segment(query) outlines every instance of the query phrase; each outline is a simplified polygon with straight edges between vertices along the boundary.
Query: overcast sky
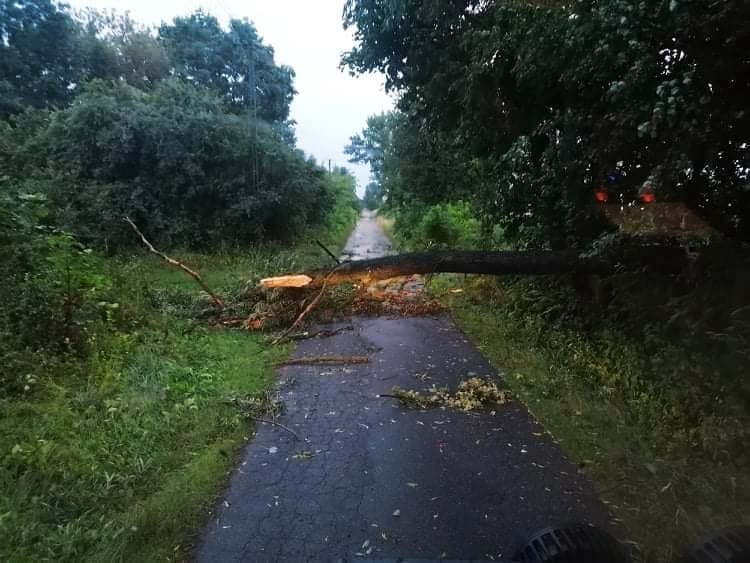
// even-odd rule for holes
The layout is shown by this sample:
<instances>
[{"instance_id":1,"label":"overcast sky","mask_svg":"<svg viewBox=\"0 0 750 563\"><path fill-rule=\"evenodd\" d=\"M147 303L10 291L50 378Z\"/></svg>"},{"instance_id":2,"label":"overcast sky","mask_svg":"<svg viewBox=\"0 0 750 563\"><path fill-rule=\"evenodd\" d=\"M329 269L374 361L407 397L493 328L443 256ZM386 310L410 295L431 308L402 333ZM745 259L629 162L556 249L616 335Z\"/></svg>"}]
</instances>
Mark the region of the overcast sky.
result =
<instances>
[{"instance_id":1,"label":"overcast sky","mask_svg":"<svg viewBox=\"0 0 750 563\"><path fill-rule=\"evenodd\" d=\"M297 121L298 146L327 166L328 158L336 165L345 165L355 172L361 196L369 176L369 167L349 164L343 150L350 136L363 129L367 116L391 109L393 102L384 92L382 76L378 75L352 77L338 69L341 54L353 45L351 33L343 30L341 22L344 0L66 0L75 8L89 7L129 12L134 20L153 26L202 7L226 24L229 18L246 18L254 22L265 43L274 47L277 64L290 65L296 72L295 86L298 92L291 109L291 117Z\"/></svg>"}]
</instances>

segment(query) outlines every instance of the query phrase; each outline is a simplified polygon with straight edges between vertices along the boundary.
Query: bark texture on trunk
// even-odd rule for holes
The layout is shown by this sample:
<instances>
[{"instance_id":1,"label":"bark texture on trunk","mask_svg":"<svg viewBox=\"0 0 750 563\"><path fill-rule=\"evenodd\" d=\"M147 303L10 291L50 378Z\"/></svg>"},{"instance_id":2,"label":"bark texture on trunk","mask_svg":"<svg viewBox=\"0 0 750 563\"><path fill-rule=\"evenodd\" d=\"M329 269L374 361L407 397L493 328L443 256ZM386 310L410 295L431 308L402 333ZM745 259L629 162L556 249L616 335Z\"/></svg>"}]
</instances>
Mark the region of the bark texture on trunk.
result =
<instances>
[{"instance_id":1,"label":"bark texture on trunk","mask_svg":"<svg viewBox=\"0 0 750 563\"><path fill-rule=\"evenodd\" d=\"M542 251L443 251L410 253L343 263L331 271L309 272L310 281L305 287L314 287L322 285L323 281L329 285L344 283L364 283L417 274L450 273L497 275L556 275L574 273L608 275L620 269L635 269L648 266L667 273L680 271L686 264L686 256L683 250L661 247L645 247L631 253L625 253L617 258L588 257L568 252ZM263 287L284 287L284 276L260 281ZM291 285L299 283L299 276L288 276Z\"/></svg>"}]
</instances>

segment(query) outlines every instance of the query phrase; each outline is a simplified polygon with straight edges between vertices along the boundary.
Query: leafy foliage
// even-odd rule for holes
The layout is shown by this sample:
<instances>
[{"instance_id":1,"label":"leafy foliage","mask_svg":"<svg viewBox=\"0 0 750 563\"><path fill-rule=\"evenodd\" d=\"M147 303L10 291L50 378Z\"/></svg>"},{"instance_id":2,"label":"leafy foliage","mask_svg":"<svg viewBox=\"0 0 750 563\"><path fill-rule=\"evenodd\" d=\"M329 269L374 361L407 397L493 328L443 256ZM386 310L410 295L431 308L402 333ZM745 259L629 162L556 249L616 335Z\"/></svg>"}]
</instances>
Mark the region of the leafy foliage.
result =
<instances>
[{"instance_id":1,"label":"leafy foliage","mask_svg":"<svg viewBox=\"0 0 750 563\"><path fill-rule=\"evenodd\" d=\"M383 197L382 190L379 184L375 182L371 182L366 186L363 200L363 204L365 208L372 210L378 209L383 203Z\"/></svg>"},{"instance_id":2,"label":"leafy foliage","mask_svg":"<svg viewBox=\"0 0 750 563\"><path fill-rule=\"evenodd\" d=\"M322 224L342 195L317 164L295 148L294 124L289 121L289 106L294 95L292 69L274 64L273 49L263 43L251 22L233 20L225 31L216 18L200 11L161 25L157 35L133 22L128 16L90 11L72 16L66 6L45 0L0 3L2 29L0 87L5 105L0 110L0 132L0 161L14 191L46 194L54 217L52 222L92 245L105 247L110 252L134 243L121 218L129 214L158 245L196 247L220 244L234 245L270 239L290 239L309 225Z\"/></svg>"},{"instance_id":3,"label":"leafy foliage","mask_svg":"<svg viewBox=\"0 0 750 563\"><path fill-rule=\"evenodd\" d=\"M662 199L684 201L727 236L748 240L748 186L750 118L741 102L750 94L748 5L741 1L725 2L715 9L707 3L669 0L648 3L631 0L587 1L541 7L534 2L443 1L421 4L402 1L348 0L345 10L345 24L355 27L356 47L344 57L344 64L356 72L383 70L389 87L399 92L402 115L421 138L439 140L447 150L438 153L421 150L421 158L406 157L410 164L463 156L470 192L487 215L511 233L535 233L534 244L557 247L584 246L603 231L603 225L595 220L592 189L610 177L627 199L652 189ZM430 189L424 181L403 189L418 198ZM450 189L433 196L451 200Z\"/></svg>"},{"instance_id":4,"label":"leafy foliage","mask_svg":"<svg viewBox=\"0 0 750 563\"><path fill-rule=\"evenodd\" d=\"M75 94L75 86L87 78L86 60L82 55L81 31L69 13L50 0L1 0L0 5L0 84L0 118L16 112L25 106L44 107L70 103Z\"/></svg>"},{"instance_id":5,"label":"leafy foliage","mask_svg":"<svg viewBox=\"0 0 750 563\"><path fill-rule=\"evenodd\" d=\"M271 122L285 122L289 115L289 106L295 93L292 83L294 76L293 70L287 66L275 66L273 49L263 44L254 26L247 21L231 20L227 32L222 29L215 17L199 11L187 17L177 17L172 24L161 25L159 35L169 51L176 75L189 82L212 88L220 94L230 106L237 111L248 110L257 111L256 117Z\"/></svg>"},{"instance_id":6,"label":"leafy foliage","mask_svg":"<svg viewBox=\"0 0 750 563\"><path fill-rule=\"evenodd\" d=\"M412 390L407 390L394 385L391 393L404 404L414 408L423 409L442 407L454 408L466 412L487 407L500 406L509 402L509 392L499 389L496 383L486 378L472 377L459 383L457 390L452 394L449 389L432 387L427 389L423 392Z\"/></svg>"},{"instance_id":7,"label":"leafy foliage","mask_svg":"<svg viewBox=\"0 0 750 563\"><path fill-rule=\"evenodd\" d=\"M308 224L321 222L333 204L333 196L326 187L323 169L292 148L271 127L261 122L248 127L247 118L226 112L222 101L210 91L174 79L164 80L147 92L125 85L99 82L90 84L74 105L33 122L24 132L19 129L30 120L15 122L19 143L4 147L11 153L4 155L10 169L28 172L26 177L44 185L59 212L61 223L90 241L103 241L111 248L129 244L133 238L122 221L123 215L130 215L154 241L167 245L204 246L219 242L238 244L269 238L290 238Z\"/></svg>"},{"instance_id":8,"label":"leafy foliage","mask_svg":"<svg viewBox=\"0 0 750 563\"><path fill-rule=\"evenodd\" d=\"M43 196L28 194L19 196L3 196L0 200L0 272L8 298L0 310L0 355L5 360L0 379L0 393L5 394L31 393L38 382L34 374L40 357L35 358L30 354L52 355L87 354L91 327L106 314L109 303L102 301L100 296L107 286L100 261L70 235L51 226Z\"/></svg>"},{"instance_id":9,"label":"leafy foliage","mask_svg":"<svg viewBox=\"0 0 750 563\"><path fill-rule=\"evenodd\" d=\"M137 88L148 89L152 87L160 80L169 76L172 64L163 41L149 29L132 20L128 14L122 15L112 12L98 12L89 10L79 15L85 33L89 50L94 52L88 57L95 61L99 61L98 65L91 63L95 67L91 78L118 78Z\"/></svg>"}]
</instances>

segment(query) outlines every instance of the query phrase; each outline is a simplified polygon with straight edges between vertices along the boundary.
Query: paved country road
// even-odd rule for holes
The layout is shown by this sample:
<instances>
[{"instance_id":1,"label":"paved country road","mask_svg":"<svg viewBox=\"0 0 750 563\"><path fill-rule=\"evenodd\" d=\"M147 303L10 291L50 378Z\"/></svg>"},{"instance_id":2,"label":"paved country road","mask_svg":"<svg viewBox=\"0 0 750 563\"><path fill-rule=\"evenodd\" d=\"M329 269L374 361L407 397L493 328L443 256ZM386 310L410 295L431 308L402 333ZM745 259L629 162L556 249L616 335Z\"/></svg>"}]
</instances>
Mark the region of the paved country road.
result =
<instances>
[{"instance_id":1,"label":"paved country road","mask_svg":"<svg viewBox=\"0 0 750 563\"><path fill-rule=\"evenodd\" d=\"M287 410L279 420L304 439L303 443L279 427L260 425L202 536L196 555L198 561L318 561L406 559L429 560L509 560L523 538L540 527L571 521L587 521L608 527L608 515L589 483L564 456L560 448L517 400L481 414L439 409L424 411L404 409L396 400L377 397L397 385L418 390L433 384L454 389L460 381L474 375L491 377L502 385L502 379L448 317L432 318L356 318L333 326L345 329L330 337L305 340L298 345L294 357L321 355L368 355L371 364L339 366L291 366L280 368L278 390ZM373 257L391 252L389 241L374 218L365 214L350 238L344 256L356 258ZM427 374L429 380L422 382L416 374Z\"/></svg>"}]
</instances>

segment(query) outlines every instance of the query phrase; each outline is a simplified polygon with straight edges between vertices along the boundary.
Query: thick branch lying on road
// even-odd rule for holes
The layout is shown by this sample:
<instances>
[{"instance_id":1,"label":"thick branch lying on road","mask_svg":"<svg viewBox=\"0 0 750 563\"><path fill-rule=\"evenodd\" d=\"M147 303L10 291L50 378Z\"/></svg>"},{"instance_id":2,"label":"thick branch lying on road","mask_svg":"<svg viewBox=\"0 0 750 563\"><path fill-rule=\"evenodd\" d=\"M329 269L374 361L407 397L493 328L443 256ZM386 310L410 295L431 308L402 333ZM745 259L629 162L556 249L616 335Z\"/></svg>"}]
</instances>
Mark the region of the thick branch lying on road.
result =
<instances>
[{"instance_id":1,"label":"thick branch lying on road","mask_svg":"<svg viewBox=\"0 0 750 563\"><path fill-rule=\"evenodd\" d=\"M281 366L318 365L316 364L361 364L370 363L370 358L366 356L318 356L314 357L293 358L277 364Z\"/></svg>"},{"instance_id":2,"label":"thick branch lying on road","mask_svg":"<svg viewBox=\"0 0 750 563\"><path fill-rule=\"evenodd\" d=\"M541 251L449 251L412 253L344 263L333 272L309 272L310 282L303 287L316 287L324 282L328 285L343 283L364 283L417 274L450 273L497 275L555 275L577 272L588 274L610 274L621 268L629 269L650 266L665 272L678 272L685 266L686 258L684 251L668 247L643 247L615 259L593 258L567 252ZM290 287L299 287L300 275L271 278L260 282L262 287L284 287L287 279Z\"/></svg>"}]
</instances>

